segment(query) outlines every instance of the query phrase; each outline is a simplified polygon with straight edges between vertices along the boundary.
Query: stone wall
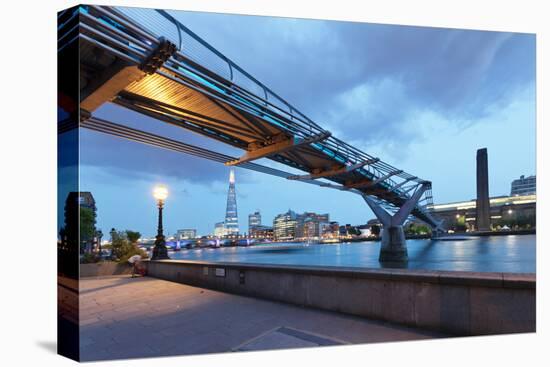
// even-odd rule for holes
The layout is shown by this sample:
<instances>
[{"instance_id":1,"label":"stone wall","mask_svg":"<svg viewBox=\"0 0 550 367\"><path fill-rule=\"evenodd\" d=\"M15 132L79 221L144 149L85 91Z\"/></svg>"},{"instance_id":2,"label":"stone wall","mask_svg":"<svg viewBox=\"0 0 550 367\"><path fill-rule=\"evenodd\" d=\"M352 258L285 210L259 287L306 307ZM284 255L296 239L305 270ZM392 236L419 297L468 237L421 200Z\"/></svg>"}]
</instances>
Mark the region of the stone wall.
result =
<instances>
[{"instance_id":1,"label":"stone wall","mask_svg":"<svg viewBox=\"0 0 550 367\"><path fill-rule=\"evenodd\" d=\"M80 264L80 278L89 277L109 276L116 275L124 275L131 274L133 268L127 263L120 263L109 261L104 262L85 264Z\"/></svg>"},{"instance_id":2,"label":"stone wall","mask_svg":"<svg viewBox=\"0 0 550 367\"><path fill-rule=\"evenodd\" d=\"M147 261L148 275L167 280L233 293L356 315L459 335L479 335L526 332L534 332L536 324L535 275L528 274L451 272L392 269L368 269L222 263L164 260L164 261Z\"/></svg>"}]
</instances>

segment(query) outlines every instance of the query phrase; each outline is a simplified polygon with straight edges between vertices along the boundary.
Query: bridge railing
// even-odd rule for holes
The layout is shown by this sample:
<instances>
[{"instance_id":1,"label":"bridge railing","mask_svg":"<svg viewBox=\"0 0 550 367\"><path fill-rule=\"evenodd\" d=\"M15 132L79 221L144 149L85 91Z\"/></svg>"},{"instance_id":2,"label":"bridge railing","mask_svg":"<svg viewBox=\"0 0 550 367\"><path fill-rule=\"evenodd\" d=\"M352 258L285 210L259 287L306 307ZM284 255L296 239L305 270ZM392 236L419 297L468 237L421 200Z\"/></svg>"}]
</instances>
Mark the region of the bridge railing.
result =
<instances>
[{"instance_id":1,"label":"bridge railing","mask_svg":"<svg viewBox=\"0 0 550 367\"><path fill-rule=\"evenodd\" d=\"M156 37L165 37L179 46L179 53L210 70L229 81L239 88L241 92L276 113L282 115L295 123L302 125L302 129L298 129L295 133L304 137L322 132L325 130L240 67L235 63L210 45L167 12L163 10L123 7L115 7L120 13L146 28ZM325 141L312 145L317 149L349 165L375 158L359 150L336 138L331 137ZM381 161L367 166L360 170L367 177L379 177L396 170L396 168ZM384 183L389 190L400 183L389 177ZM404 172L396 176L406 180L413 176ZM216 84L219 82L204 75L198 76ZM199 75L200 70L193 70ZM189 69L189 64L183 66Z\"/></svg>"},{"instance_id":2,"label":"bridge railing","mask_svg":"<svg viewBox=\"0 0 550 367\"><path fill-rule=\"evenodd\" d=\"M203 40L165 11L152 9L119 7L113 8L89 6L100 14L96 20L96 25L100 24L104 31L108 29L114 36L109 38L84 23L84 33L88 32L87 38L104 46L123 58L139 64L156 45L161 37L167 38L179 47L179 51L165 63L164 67L181 79L176 79L171 75L158 71L162 75L181 82L190 78L202 84L207 92L223 96L226 101L269 122L283 127L296 136L307 137L325 130ZM324 141L312 144L315 148L343 164L349 165L374 159L374 157L332 136ZM408 187L403 185L404 181L420 184L423 180L402 171L380 183L388 190L405 199L410 197ZM370 179L381 177L398 169L382 161L378 162L363 167L357 171ZM86 14L88 7L82 7L85 19L94 18ZM98 35L99 39L91 39L90 35ZM431 192L424 197L431 200ZM401 181L393 180L400 177ZM126 54L120 51L125 50Z\"/></svg>"}]
</instances>

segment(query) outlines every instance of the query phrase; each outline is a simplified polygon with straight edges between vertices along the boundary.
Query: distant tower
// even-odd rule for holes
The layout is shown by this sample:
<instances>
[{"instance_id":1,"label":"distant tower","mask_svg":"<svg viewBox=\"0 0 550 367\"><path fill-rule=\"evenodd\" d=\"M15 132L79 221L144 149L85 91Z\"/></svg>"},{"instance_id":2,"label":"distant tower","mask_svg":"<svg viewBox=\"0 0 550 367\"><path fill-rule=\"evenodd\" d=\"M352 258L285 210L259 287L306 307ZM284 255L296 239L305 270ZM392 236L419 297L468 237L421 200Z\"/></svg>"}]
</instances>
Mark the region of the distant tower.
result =
<instances>
[{"instance_id":1,"label":"distant tower","mask_svg":"<svg viewBox=\"0 0 550 367\"><path fill-rule=\"evenodd\" d=\"M248 219L249 232L254 228L260 226L261 226L261 215L258 209L257 211L251 214L249 214Z\"/></svg>"},{"instance_id":2,"label":"distant tower","mask_svg":"<svg viewBox=\"0 0 550 367\"><path fill-rule=\"evenodd\" d=\"M476 225L478 231L490 231L490 207L488 181L488 166L487 149L483 148L477 150L477 190L476 213Z\"/></svg>"},{"instance_id":3,"label":"distant tower","mask_svg":"<svg viewBox=\"0 0 550 367\"><path fill-rule=\"evenodd\" d=\"M232 167L230 171L229 182L229 187L228 191L226 212L225 221L225 226L226 234L228 235L239 234L238 218L236 197L235 186L235 175L234 170Z\"/></svg>"}]
</instances>

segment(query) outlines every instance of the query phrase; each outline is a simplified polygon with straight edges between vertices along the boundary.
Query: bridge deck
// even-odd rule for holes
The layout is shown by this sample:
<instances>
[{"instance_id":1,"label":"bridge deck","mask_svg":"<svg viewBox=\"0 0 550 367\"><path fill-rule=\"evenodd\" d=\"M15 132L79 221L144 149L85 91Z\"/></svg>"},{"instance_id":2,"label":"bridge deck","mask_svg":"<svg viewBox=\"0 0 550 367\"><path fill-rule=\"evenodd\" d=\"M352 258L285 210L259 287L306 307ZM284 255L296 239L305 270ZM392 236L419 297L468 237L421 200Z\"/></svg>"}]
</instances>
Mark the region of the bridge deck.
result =
<instances>
[{"instance_id":1,"label":"bridge deck","mask_svg":"<svg viewBox=\"0 0 550 367\"><path fill-rule=\"evenodd\" d=\"M165 12L148 9L89 6L81 6L75 12L62 14L66 25L60 28L60 51L76 39L62 35L73 31L71 21L77 23L81 66L81 108L90 113L104 103L111 102L157 119L198 133L244 150L244 154L240 159L225 163L231 165L239 165L252 160L265 157L303 171L314 177L325 180L316 183L329 187L370 195L391 209L399 208L426 181L396 168L334 137L268 88ZM432 204L431 187L411 214L433 226L437 224L426 209Z\"/></svg>"}]
</instances>

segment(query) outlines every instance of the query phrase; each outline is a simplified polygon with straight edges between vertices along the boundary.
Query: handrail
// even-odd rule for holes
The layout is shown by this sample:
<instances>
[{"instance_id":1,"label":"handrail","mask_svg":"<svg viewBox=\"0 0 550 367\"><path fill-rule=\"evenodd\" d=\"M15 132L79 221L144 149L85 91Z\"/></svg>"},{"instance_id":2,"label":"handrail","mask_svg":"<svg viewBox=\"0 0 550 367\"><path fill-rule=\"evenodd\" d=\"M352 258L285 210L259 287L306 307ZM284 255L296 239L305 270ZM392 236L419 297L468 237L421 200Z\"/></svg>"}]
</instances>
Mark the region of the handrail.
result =
<instances>
[{"instance_id":1,"label":"handrail","mask_svg":"<svg viewBox=\"0 0 550 367\"><path fill-rule=\"evenodd\" d=\"M155 73L191 88L233 107L251 114L294 135L304 138L326 132L323 128L301 112L189 29L167 12L163 10L139 9L141 11L154 11L177 28L178 43L184 50L179 50ZM150 51L159 43L157 37L164 34L158 34L140 24L129 14L124 12L125 8L98 6L81 6L80 17L80 37L111 52L117 56L134 64L139 65ZM331 136L325 140L310 145L320 153L347 166L374 159L374 157L337 138ZM229 79L194 60L198 58L187 52L183 38L184 33L216 58L216 62L226 63L229 75ZM409 182L421 184L425 181L408 173L401 171L393 177L399 177L399 182L389 178L378 184L385 189L405 201L409 196L410 186L402 187ZM377 161L372 164L353 171L375 180L399 170L386 162ZM263 92L263 97L237 82L235 72ZM424 199L429 205L432 201L431 185L424 195ZM422 213L422 207L416 208ZM278 105L285 106L288 110Z\"/></svg>"}]
</instances>

